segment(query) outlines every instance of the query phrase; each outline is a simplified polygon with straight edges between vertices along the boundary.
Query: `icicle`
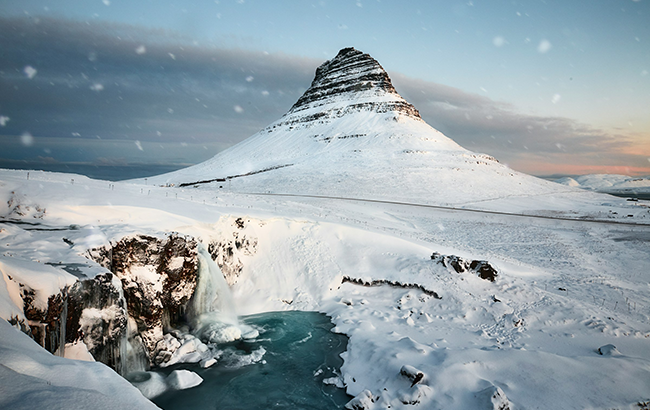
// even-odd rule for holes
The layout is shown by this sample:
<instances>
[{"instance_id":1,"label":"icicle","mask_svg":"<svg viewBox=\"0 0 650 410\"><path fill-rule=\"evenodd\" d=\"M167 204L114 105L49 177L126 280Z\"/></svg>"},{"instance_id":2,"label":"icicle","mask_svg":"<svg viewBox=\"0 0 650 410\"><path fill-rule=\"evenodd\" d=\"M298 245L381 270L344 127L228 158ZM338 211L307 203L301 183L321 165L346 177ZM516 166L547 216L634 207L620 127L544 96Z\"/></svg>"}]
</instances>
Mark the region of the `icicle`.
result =
<instances>
[{"instance_id":1,"label":"icicle","mask_svg":"<svg viewBox=\"0 0 650 410\"><path fill-rule=\"evenodd\" d=\"M63 308L60 316L59 323L59 334L58 347L56 353L57 356L64 357L66 340L66 331L68 311L68 307L67 290L66 291L63 304Z\"/></svg>"}]
</instances>

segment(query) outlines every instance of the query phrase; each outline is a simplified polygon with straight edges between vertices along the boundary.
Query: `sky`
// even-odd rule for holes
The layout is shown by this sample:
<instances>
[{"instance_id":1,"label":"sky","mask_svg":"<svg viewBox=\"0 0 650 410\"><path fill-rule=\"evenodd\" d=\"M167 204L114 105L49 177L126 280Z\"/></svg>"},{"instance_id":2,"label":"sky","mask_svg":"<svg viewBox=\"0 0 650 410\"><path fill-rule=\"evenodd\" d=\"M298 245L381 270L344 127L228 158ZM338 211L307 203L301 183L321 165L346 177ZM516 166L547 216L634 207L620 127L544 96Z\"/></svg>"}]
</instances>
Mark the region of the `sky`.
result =
<instances>
[{"instance_id":1,"label":"sky","mask_svg":"<svg viewBox=\"0 0 650 410\"><path fill-rule=\"evenodd\" d=\"M389 73L398 92L418 108L425 121L468 149L492 155L517 170L535 175L605 173L650 175L650 24L650 0L500 1L296 1L226 0L213 1L131 0L0 0L0 167L29 167L47 169L63 164L110 166L163 165L177 168L201 162L279 119L310 85L316 68L343 48L352 46L375 57Z\"/></svg>"}]
</instances>

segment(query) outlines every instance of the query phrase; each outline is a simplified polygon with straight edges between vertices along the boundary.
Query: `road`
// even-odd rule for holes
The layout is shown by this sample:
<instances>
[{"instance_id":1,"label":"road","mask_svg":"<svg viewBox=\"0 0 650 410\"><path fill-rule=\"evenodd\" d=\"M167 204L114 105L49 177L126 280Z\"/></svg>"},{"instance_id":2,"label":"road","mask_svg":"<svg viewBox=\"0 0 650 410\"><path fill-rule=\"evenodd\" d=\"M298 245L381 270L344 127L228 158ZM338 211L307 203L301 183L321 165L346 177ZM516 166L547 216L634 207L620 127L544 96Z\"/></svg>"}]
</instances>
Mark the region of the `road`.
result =
<instances>
[{"instance_id":1,"label":"road","mask_svg":"<svg viewBox=\"0 0 650 410\"><path fill-rule=\"evenodd\" d=\"M641 223L613 220L587 219L580 219L556 216L533 215L474 209L450 207L448 206L421 204L395 201L341 197L313 195L273 193L249 193L241 192L241 194L250 195L268 196L321 199L375 203L406 206L435 209L458 212L464 212L486 214L507 216L509 217L530 218L552 220L588 223L608 224L634 226L641 227L650 227L650 223Z\"/></svg>"}]
</instances>

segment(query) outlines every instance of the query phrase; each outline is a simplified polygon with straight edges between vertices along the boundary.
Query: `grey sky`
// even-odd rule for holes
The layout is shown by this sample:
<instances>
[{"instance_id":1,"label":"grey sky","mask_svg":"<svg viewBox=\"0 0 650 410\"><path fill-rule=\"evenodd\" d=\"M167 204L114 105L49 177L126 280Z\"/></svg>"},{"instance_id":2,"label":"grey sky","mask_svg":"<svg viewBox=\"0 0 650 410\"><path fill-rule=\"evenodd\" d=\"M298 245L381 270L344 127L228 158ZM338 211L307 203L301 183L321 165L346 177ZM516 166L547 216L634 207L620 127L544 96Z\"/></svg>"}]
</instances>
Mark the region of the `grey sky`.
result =
<instances>
[{"instance_id":1,"label":"grey sky","mask_svg":"<svg viewBox=\"0 0 650 410\"><path fill-rule=\"evenodd\" d=\"M324 60L282 54L201 46L177 33L116 23L71 21L64 19L0 18L0 116L8 118L0 128L0 162L23 160L37 163L76 162L103 164L156 163L185 165L200 162L251 135L285 113L310 84L315 70ZM624 134L615 135L566 118L525 115L509 104L494 101L485 96L389 71L397 90L418 108L426 121L468 149L488 153L518 169L537 174L554 173L550 167L531 167L531 161L560 164L579 153L584 164L594 161L604 165L626 163L631 169L648 167L647 155L633 152L634 141Z\"/></svg>"}]
</instances>

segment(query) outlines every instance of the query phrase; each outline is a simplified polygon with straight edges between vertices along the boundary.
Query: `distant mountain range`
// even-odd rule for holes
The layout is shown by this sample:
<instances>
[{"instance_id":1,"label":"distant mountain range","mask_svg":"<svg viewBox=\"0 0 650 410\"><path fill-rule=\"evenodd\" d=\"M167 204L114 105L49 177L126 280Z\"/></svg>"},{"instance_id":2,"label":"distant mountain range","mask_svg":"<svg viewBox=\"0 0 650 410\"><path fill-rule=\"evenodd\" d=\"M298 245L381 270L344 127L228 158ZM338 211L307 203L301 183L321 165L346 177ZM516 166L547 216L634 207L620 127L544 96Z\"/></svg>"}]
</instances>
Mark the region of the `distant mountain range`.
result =
<instances>
[{"instance_id":1,"label":"distant mountain range","mask_svg":"<svg viewBox=\"0 0 650 410\"><path fill-rule=\"evenodd\" d=\"M644 176L634 177L625 175L611 174L592 174L572 177L565 177L554 181L567 186L577 187L589 190L620 195L629 196L637 195L645 198L650 196L650 176Z\"/></svg>"}]
</instances>

